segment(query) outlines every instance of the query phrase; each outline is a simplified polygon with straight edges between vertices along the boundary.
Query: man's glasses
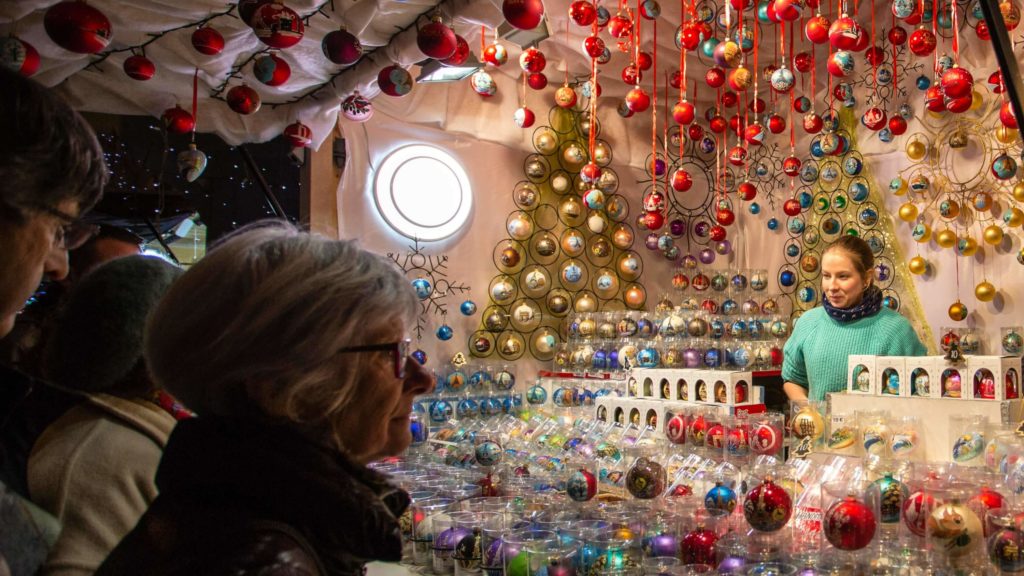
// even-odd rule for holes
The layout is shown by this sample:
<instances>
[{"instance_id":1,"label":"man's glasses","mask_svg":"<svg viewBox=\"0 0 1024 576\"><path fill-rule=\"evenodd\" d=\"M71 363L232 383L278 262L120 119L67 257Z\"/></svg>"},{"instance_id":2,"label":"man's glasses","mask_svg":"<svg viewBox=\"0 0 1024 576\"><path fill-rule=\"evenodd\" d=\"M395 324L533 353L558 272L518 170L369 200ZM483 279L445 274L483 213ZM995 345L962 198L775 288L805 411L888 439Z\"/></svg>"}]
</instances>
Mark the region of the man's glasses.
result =
<instances>
[{"instance_id":1,"label":"man's glasses","mask_svg":"<svg viewBox=\"0 0 1024 576\"><path fill-rule=\"evenodd\" d=\"M34 209L54 217L61 223L56 232L54 240L54 248L61 250L74 250L84 245L87 241L98 233L100 229L98 225L85 223L70 215L50 206L40 204L31 206Z\"/></svg>"},{"instance_id":2,"label":"man's glasses","mask_svg":"<svg viewBox=\"0 0 1024 576\"><path fill-rule=\"evenodd\" d=\"M348 347L337 350L337 354L347 353L381 351L392 351L393 367L395 377L399 379L405 378L406 373L405 368L408 357L411 344L411 340L407 338L397 342Z\"/></svg>"}]
</instances>

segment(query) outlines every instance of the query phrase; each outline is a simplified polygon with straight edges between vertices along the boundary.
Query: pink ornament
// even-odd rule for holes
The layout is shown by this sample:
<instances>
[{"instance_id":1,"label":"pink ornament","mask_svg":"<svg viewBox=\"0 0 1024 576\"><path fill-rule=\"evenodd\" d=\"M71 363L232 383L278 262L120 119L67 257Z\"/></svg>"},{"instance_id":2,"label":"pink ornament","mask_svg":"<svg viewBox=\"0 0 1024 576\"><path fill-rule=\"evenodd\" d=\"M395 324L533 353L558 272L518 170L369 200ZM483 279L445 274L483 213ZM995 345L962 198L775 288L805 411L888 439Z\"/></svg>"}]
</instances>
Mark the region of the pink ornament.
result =
<instances>
[{"instance_id":1,"label":"pink ornament","mask_svg":"<svg viewBox=\"0 0 1024 576\"><path fill-rule=\"evenodd\" d=\"M265 44L274 48L282 49L290 47L300 42L304 34L304 26L302 20L296 12L283 4L275 2L269 2L256 9L249 22L259 40Z\"/></svg>"},{"instance_id":2,"label":"pink ornament","mask_svg":"<svg viewBox=\"0 0 1024 576\"><path fill-rule=\"evenodd\" d=\"M56 3L47 10L44 19L44 27L48 36L59 46L72 52L84 54L95 54L106 48L112 39L112 31L110 22L102 12L80 0Z\"/></svg>"},{"instance_id":3,"label":"pink ornament","mask_svg":"<svg viewBox=\"0 0 1024 576\"><path fill-rule=\"evenodd\" d=\"M225 45L225 40L218 30L209 26L204 26L195 30L191 37L191 42L195 50L205 55L217 55L222 51Z\"/></svg>"},{"instance_id":4,"label":"pink ornament","mask_svg":"<svg viewBox=\"0 0 1024 576\"><path fill-rule=\"evenodd\" d=\"M229 90L226 96L227 103L232 110L243 115L248 115L257 112L261 106L261 99L258 93L249 86L244 84L233 87Z\"/></svg>"},{"instance_id":5,"label":"pink ornament","mask_svg":"<svg viewBox=\"0 0 1024 576\"><path fill-rule=\"evenodd\" d=\"M341 110L343 116L347 119L354 122L364 122L370 119L374 113L372 103L357 92L356 92L342 101Z\"/></svg>"},{"instance_id":6,"label":"pink ornament","mask_svg":"<svg viewBox=\"0 0 1024 576\"><path fill-rule=\"evenodd\" d=\"M347 66L353 64L359 60L363 53L363 47L357 37L343 28L332 31L325 35L321 43L322 50L326 58L332 62L343 66Z\"/></svg>"},{"instance_id":7,"label":"pink ornament","mask_svg":"<svg viewBox=\"0 0 1024 576\"><path fill-rule=\"evenodd\" d=\"M133 79L141 81L145 81L151 79L155 73L156 69L152 61L141 55L134 55L127 58L123 64L123 68L126 74Z\"/></svg>"}]
</instances>

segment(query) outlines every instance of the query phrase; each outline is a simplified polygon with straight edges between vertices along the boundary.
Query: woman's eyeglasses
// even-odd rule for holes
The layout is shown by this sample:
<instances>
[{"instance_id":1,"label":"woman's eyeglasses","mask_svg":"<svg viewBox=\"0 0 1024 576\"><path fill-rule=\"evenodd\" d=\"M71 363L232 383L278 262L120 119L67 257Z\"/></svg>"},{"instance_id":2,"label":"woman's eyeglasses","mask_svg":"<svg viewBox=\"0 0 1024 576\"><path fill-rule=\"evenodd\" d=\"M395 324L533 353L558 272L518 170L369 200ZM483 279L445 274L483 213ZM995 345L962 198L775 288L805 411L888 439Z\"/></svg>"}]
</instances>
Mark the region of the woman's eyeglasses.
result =
<instances>
[{"instance_id":1,"label":"woman's eyeglasses","mask_svg":"<svg viewBox=\"0 0 1024 576\"><path fill-rule=\"evenodd\" d=\"M407 338L397 342L348 347L337 350L337 354L347 353L381 351L391 351L393 356L394 370L395 377L399 379L405 378L406 373L405 368L408 357L411 344L411 340Z\"/></svg>"}]
</instances>

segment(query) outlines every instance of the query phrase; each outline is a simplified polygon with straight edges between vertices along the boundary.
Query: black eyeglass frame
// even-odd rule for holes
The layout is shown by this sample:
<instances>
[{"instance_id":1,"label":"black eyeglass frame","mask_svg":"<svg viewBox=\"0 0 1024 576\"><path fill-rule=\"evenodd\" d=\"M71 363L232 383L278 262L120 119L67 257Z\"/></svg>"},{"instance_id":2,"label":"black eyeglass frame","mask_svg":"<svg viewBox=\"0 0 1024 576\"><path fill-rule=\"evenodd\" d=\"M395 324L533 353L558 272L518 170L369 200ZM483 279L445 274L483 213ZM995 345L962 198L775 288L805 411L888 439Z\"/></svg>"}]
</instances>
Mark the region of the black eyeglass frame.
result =
<instances>
[{"instance_id":1,"label":"black eyeglass frame","mask_svg":"<svg viewBox=\"0 0 1024 576\"><path fill-rule=\"evenodd\" d=\"M406 374L405 367L409 356L409 352L411 345L411 338L405 338L405 339L395 342L347 347L337 350L337 354L380 351L391 351L393 356L394 367L394 374L396 378L401 379L405 378Z\"/></svg>"},{"instance_id":2,"label":"black eyeglass frame","mask_svg":"<svg viewBox=\"0 0 1024 576\"><path fill-rule=\"evenodd\" d=\"M6 205L17 213L23 210L30 210L49 215L60 221L60 236L57 240L57 247L64 250L73 250L82 246L90 239L99 233L100 229L99 225L83 223L80 219L51 206L40 203L30 203L21 208L16 206Z\"/></svg>"}]
</instances>

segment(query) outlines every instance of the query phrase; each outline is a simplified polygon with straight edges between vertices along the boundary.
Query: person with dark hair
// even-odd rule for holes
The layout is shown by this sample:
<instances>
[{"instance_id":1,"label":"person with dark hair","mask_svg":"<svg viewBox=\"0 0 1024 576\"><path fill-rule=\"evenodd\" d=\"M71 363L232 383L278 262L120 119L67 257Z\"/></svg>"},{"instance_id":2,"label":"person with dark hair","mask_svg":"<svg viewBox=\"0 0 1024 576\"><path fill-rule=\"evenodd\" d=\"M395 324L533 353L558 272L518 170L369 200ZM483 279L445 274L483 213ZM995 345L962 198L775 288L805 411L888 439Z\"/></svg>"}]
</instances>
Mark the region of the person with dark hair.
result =
<instances>
[{"instance_id":1,"label":"person with dark hair","mask_svg":"<svg viewBox=\"0 0 1024 576\"><path fill-rule=\"evenodd\" d=\"M45 364L49 381L62 388L81 392L86 400L65 413L45 430L33 447L27 470L31 500L58 518L63 528L42 570L42 575L92 574L114 546L132 528L158 493L153 481L163 449L177 419L156 401L158 390L150 378L142 354L145 319L181 271L160 258L133 256L112 260L96 269L78 282L56 320L55 330L46 346Z\"/></svg>"},{"instance_id":2,"label":"person with dark hair","mask_svg":"<svg viewBox=\"0 0 1024 576\"><path fill-rule=\"evenodd\" d=\"M785 345L782 373L783 387L790 400L798 402L823 400L827 393L845 390L848 355L856 354L890 356L922 356L927 352L911 325L903 316L883 305L881 291L874 283L874 255L866 242L857 236L845 235L827 247L823 254L821 264L823 305L806 312L797 321L792 335Z\"/></svg>"},{"instance_id":3,"label":"person with dark hair","mask_svg":"<svg viewBox=\"0 0 1024 576\"><path fill-rule=\"evenodd\" d=\"M82 117L50 90L0 65L0 153L0 338L10 332L17 315L45 276L59 281L68 274L68 250L80 245L88 236L89 228L81 225L79 218L99 200L108 177L102 150L92 130ZM31 421L11 422L33 388L40 387L34 380L6 367L0 368L0 482L22 495L27 493L24 469L28 451L25 443L37 436L39 424ZM0 489L0 552L14 574L32 574L46 553L45 543L37 537L41 530L39 522L26 516L24 502L12 506L15 497ZM43 404L59 415L73 402L65 395L55 394Z\"/></svg>"}]
</instances>

